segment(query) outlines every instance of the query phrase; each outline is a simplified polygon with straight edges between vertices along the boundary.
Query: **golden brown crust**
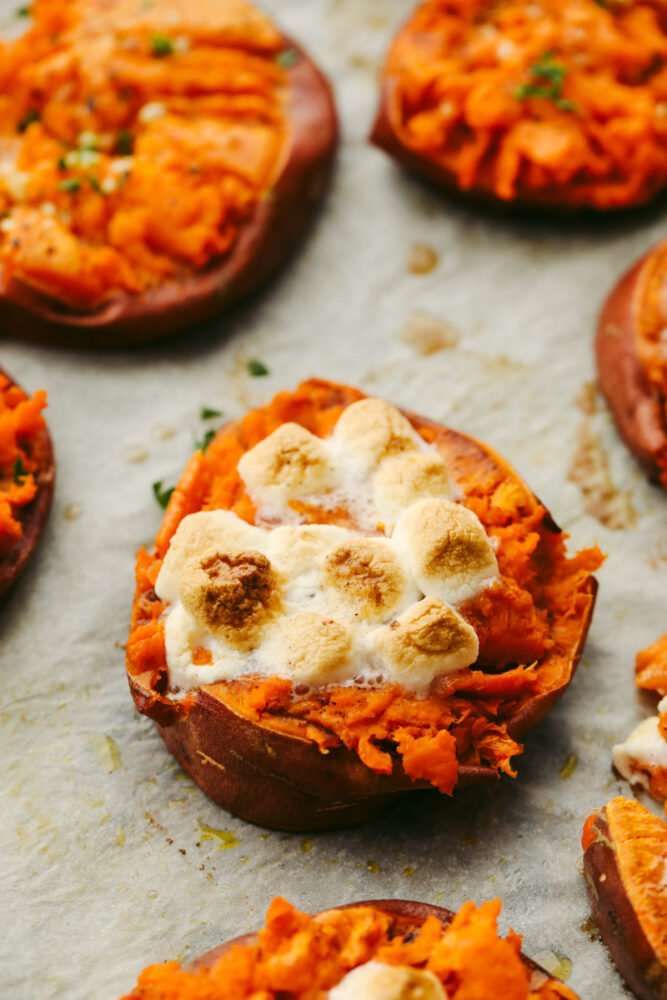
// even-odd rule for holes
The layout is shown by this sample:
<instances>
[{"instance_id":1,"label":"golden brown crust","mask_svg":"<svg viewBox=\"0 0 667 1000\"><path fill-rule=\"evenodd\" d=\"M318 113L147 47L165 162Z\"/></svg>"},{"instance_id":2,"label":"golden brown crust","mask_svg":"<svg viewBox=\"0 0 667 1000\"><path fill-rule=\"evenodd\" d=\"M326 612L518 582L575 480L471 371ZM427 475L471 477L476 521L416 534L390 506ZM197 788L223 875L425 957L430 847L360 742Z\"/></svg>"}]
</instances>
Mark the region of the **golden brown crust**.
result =
<instances>
[{"instance_id":1,"label":"golden brown crust","mask_svg":"<svg viewBox=\"0 0 667 1000\"><path fill-rule=\"evenodd\" d=\"M0 606L8 597L11 588L25 567L37 545L51 509L55 482L55 463L51 438L48 430L45 426L37 436L34 447L42 456L39 468L35 475L37 492L33 500L22 511L20 517L22 523L23 535L19 542L14 545L6 555L0 558ZM0 374L9 378L15 384L9 375L0 368Z\"/></svg>"},{"instance_id":2,"label":"golden brown crust","mask_svg":"<svg viewBox=\"0 0 667 1000\"><path fill-rule=\"evenodd\" d=\"M637 348L637 341L643 298L644 274L650 268L653 257L664 252L664 242L639 260L618 282L604 303L598 323L595 348L600 386L610 406L620 433L625 443L642 464L652 480L659 480L667 465L667 430L663 416L664 402L657 391L650 383L640 361Z\"/></svg>"},{"instance_id":3,"label":"golden brown crust","mask_svg":"<svg viewBox=\"0 0 667 1000\"><path fill-rule=\"evenodd\" d=\"M159 339L212 319L252 293L269 279L289 257L309 225L327 187L331 173L338 134L337 116L330 84L302 48L288 37L283 38L285 48L298 54L297 62L286 68L289 95L287 112L290 123L290 148L282 171L269 196L258 203L250 220L243 227L230 253L184 280L173 280L139 294L119 293L92 312L77 313L16 280L0 290L0 322L5 335L30 342L91 349L133 346Z\"/></svg>"}]
</instances>

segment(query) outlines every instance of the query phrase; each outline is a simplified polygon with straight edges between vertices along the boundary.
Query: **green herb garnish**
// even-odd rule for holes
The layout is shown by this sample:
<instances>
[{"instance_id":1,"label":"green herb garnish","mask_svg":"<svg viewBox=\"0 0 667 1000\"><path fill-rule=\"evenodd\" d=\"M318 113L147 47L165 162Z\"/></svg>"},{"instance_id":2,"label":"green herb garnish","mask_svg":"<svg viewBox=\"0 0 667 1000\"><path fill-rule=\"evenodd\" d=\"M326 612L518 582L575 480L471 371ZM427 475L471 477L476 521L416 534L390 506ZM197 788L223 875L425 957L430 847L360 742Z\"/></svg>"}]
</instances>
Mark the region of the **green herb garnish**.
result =
<instances>
[{"instance_id":1,"label":"green herb garnish","mask_svg":"<svg viewBox=\"0 0 667 1000\"><path fill-rule=\"evenodd\" d=\"M67 178L59 183L59 189L69 193L75 193L79 191L81 187L81 180L78 178Z\"/></svg>"},{"instance_id":2,"label":"green herb garnish","mask_svg":"<svg viewBox=\"0 0 667 1000\"><path fill-rule=\"evenodd\" d=\"M13 478L15 483L21 484L28 475L28 472L25 468L21 456L18 456L15 461L13 467Z\"/></svg>"},{"instance_id":3,"label":"green herb garnish","mask_svg":"<svg viewBox=\"0 0 667 1000\"><path fill-rule=\"evenodd\" d=\"M260 360L252 360L247 362L246 367L249 375L256 377L269 375L269 370Z\"/></svg>"},{"instance_id":4,"label":"green herb garnish","mask_svg":"<svg viewBox=\"0 0 667 1000\"><path fill-rule=\"evenodd\" d=\"M294 49L289 48L282 51L275 57L275 62L283 68L290 68L298 62L299 58L298 52Z\"/></svg>"},{"instance_id":5,"label":"green herb garnish","mask_svg":"<svg viewBox=\"0 0 667 1000\"><path fill-rule=\"evenodd\" d=\"M152 484L153 493L159 505L165 510L174 491L175 487L163 489L162 481L158 481Z\"/></svg>"},{"instance_id":6,"label":"green herb garnish","mask_svg":"<svg viewBox=\"0 0 667 1000\"><path fill-rule=\"evenodd\" d=\"M216 433L215 429L210 429L205 432L201 440L195 442L195 448L200 451L206 451L206 450Z\"/></svg>"},{"instance_id":7,"label":"green herb garnish","mask_svg":"<svg viewBox=\"0 0 667 1000\"><path fill-rule=\"evenodd\" d=\"M156 57L161 58L171 55L174 51L174 44L167 36L156 34L151 37L151 43L150 41L152 55Z\"/></svg>"},{"instance_id":8,"label":"green herb garnish","mask_svg":"<svg viewBox=\"0 0 667 1000\"><path fill-rule=\"evenodd\" d=\"M68 168L65 154L58 159L57 164L58 170L63 171L67 170Z\"/></svg>"},{"instance_id":9,"label":"green herb garnish","mask_svg":"<svg viewBox=\"0 0 667 1000\"><path fill-rule=\"evenodd\" d=\"M127 156L132 154L134 149L134 137L132 133L124 129L122 129L117 133L115 141L114 150L115 153L122 156Z\"/></svg>"},{"instance_id":10,"label":"green herb garnish","mask_svg":"<svg viewBox=\"0 0 667 1000\"><path fill-rule=\"evenodd\" d=\"M200 419L205 420L216 418L219 418L223 416L222 412L216 409L206 407L202 407L200 411Z\"/></svg>"},{"instance_id":11,"label":"green herb garnish","mask_svg":"<svg viewBox=\"0 0 667 1000\"><path fill-rule=\"evenodd\" d=\"M31 13L31 9L30 5L23 5L16 8L15 12L15 16L19 18L24 18L29 17Z\"/></svg>"},{"instance_id":12,"label":"green herb garnish","mask_svg":"<svg viewBox=\"0 0 667 1000\"><path fill-rule=\"evenodd\" d=\"M532 65L528 71L532 79L528 82L520 85L514 92L514 96L519 99L543 98L553 101L558 108L564 111L575 111L575 105L570 101L562 97L562 93L567 71L566 65L555 60L553 51L547 51L541 56L540 60Z\"/></svg>"},{"instance_id":13,"label":"green herb garnish","mask_svg":"<svg viewBox=\"0 0 667 1000\"><path fill-rule=\"evenodd\" d=\"M104 193L99 182L95 176L89 176L86 178L92 189L97 193L103 195Z\"/></svg>"},{"instance_id":14,"label":"green herb garnish","mask_svg":"<svg viewBox=\"0 0 667 1000\"><path fill-rule=\"evenodd\" d=\"M36 109L29 109L23 119L21 119L17 125L19 133L24 133L31 123L39 121L40 115Z\"/></svg>"}]
</instances>

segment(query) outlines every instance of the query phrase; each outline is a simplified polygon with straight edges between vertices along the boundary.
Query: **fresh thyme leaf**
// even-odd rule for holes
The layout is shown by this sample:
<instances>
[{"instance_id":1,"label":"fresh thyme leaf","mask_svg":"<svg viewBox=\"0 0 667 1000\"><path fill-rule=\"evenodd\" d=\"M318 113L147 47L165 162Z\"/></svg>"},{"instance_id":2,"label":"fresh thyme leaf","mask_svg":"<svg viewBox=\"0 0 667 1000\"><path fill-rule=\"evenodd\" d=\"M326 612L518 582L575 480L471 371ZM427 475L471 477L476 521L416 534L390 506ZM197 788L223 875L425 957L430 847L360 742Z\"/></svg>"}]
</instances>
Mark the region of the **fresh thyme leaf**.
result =
<instances>
[{"instance_id":1,"label":"fresh thyme leaf","mask_svg":"<svg viewBox=\"0 0 667 1000\"><path fill-rule=\"evenodd\" d=\"M514 96L519 99L542 98L552 100L559 109L565 111L575 111L576 107L573 102L563 98L562 93L568 68L562 63L555 60L553 52L549 50L543 53L538 62L531 65L528 72L532 79L518 86L514 92Z\"/></svg>"},{"instance_id":2,"label":"fresh thyme leaf","mask_svg":"<svg viewBox=\"0 0 667 1000\"><path fill-rule=\"evenodd\" d=\"M104 194L100 184L96 177L92 176L88 176L87 179L91 187L96 193L100 194Z\"/></svg>"},{"instance_id":3,"label":"fresh thyme leaf","mask_svg":"<svg viewBox=\"0 0 667 1000\"><path fill-rule=\"evenodd\" d=\"M283 68L290 68L298 62L299 56L298 52L294 49L285 49L276 55L275 62Z\"/></svg>"},{"instance_id":4,"label":"fresh thyme leaf","mask_svg":"<svg viewBox=\"0 0 667 1000\"><path fill-rule=\"evenodd\" d=\"M175 487L163 489L162 481L157 481L152 484L153 493L159 505L165 510L174 491Z\"/></svg>"},{"instance_id":5,"label":"fresh thyme leaf","mask_svg":"<svg viewBox=\"0 0 667 1000\"><path fill-rule=\"evenodd\" d=\"M81 180L78 178L67 178L59 183L59 189L66 192L75 193L79 191L81 187Z\"/></svg>"},{"instance_id":6,"label":"fresh thyme leaf","mask_svg":"<svg viewBox=\"0 0 667 1000\"><path fill-rule=\"evenodd\" d=\"M249 375L256 377L265 376L269 374L269 370L260 360L249 360L246 366Z\"/></svg>"},{"instance_id":7,"label":"fresh thyme leaf","mask_svg":"<svg viewBox=\"0 0 667 1000\"><path fill-rule=\"evenodd\" d=\"M58 159L57 164L58 170L63 171L67 170L68 168L65 156L65 154Z\"/></svg>"},{"instance_id":8,"label":"fresh thyme leaf","mask_svg":"<svg viewBox=\"0 0 667 1000\"><path fill-rule=\"evenodd\" d=\"M202 407L200 413L200 419L205 420L216 418L219 418L223 416L222 412L216 409L206 407Z\"/></svg>"},{"instance_id":9,"label":"fresh thyme leaf","mask_svg":"<svg viewBox=\"0 0 667 1000\"><path fill-rule=\"evenodd\" d=\"M30 124L40 120L40 113L34 108L28 111L18 124L18 129L19 133L24 133Z\"/></svg>"},{"instance_id":10,"label":"fresh thyme leaf","mask_svg":"<svg viewBox=\"0 0 667 1000\"><path fill-rule=\"evenodd\" d=\"M201 451L205 451L216 433L215 429L210 429L205 432L201 440L195 442L196 449Z\"/></svg>"},{"instance_id":11,"label":"fresh thyme leaf","mask_svg":"<svg viewBox=\"0 0 667 1000\"><path fill-rule=\"evenodd\" d=\"M16 8L15 13L15 17L22 18L29 17L31 13L31 9L30 5L23 5Z\"/></svg>"},{"instance_id":12,"label":"fresh thyme leaf","mask_svg":"<svg viewBox=\"0 0 667 1000\"><path fill-rule=\"evenodd\" d=\"M20 485L28 475L28 472L25 468L21 456L18 456L15 461L13 467L13 474L14 482Z\"/></svg>"},{"instance_id":13,"label":"fresh thyme leaf","mask_svg":"<svg viewBox=\"0 0 667 1000\"><path fill-rule=\"evenodd\" d=\"M158 34L154 34L151 39L151 51L153 56L160 58L173 54L174 50L174 45L171 39L166 36Z\"/></svg>"},{"instance_id":14,"label":"fresh thyme leaf","mask_svg":"<svg viewBox=\"0 0 667 1000\"><path fill-rule=\"evenodd\" d=\"M134 149L134 137L132 133L125 129L121 129L116 136L114 148L115 153L122 156L128 156L132 154Z\"/></svg>"}]
</instances>

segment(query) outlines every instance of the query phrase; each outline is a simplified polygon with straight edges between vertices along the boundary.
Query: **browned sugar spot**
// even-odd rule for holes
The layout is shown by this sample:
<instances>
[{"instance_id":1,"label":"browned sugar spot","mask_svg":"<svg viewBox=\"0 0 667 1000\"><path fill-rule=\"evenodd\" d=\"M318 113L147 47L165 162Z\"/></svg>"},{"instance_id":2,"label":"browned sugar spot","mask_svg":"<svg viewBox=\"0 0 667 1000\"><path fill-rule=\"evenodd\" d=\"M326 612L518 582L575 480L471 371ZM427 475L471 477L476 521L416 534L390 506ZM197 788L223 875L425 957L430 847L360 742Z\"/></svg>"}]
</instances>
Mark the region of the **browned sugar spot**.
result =
<instances>
[{"instance_id":1,"label":"browned sugar spot","mask_svg":"<svg viewBox=\"0 0 667 1000\"><path fill-rule=\"evenodd\" d=\"M407 268L410 273L417 275L422 275L430 273L437 266L439 259L437 252L430 245L419 243L414 243L411 248L408 257L407 264Z\"/></svg>"},{"instance_id":2,"label":"browned sugar spot","mask_svg":"<svg viewBox=\"0 0 667 1000\"><path fill-rule=\"evenodd\" d=\"M611 530L622 530L630 526L636 521L637 515L631 501L631 493L630 489L618 490L612 480L607 455L598 436L591 429L587 419L578 428L576 447L569 467L568 478L580 488L585 510L603 525Z\"/></svg>"},{"instance_id":3,"label":"browned sugar spot","mask_svg":"<svg viewBox=\"0 0 667 1000\"><path fill-rule=\"evenodd\" d=\"M441 350L455 347L458 343L460 338L460 331L454 325L427 313L415 312L408 319L399 334L399 339L408 346L412 347L419 355L426 356L433 354Z\"/></svg>"}]
</instances>

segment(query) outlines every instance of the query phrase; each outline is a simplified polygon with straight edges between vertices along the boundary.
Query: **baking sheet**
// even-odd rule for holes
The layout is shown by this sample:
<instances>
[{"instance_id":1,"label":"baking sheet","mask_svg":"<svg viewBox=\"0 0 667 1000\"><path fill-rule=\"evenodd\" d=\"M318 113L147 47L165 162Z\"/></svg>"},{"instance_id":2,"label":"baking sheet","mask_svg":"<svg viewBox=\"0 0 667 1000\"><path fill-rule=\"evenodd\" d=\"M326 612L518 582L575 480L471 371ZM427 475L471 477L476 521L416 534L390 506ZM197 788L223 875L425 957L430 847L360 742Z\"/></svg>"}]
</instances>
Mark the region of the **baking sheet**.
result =
<instances>
[{"instance_id":1,"label":"baking sheet","mask_svg":"<svg viewBox=\"0 0 667 1000\"><path fill-rule=\"evenodd\" d=\"M307 910L373 897L414 898L457 909L466 899L503 898L502 926L525 933L525 952L568 978L581 997L621 997L625 991L601 944L591 940L579 842L585 816L628 787L610 769L610 747L653 708L633 689L633 655L665 630L664 597L667 581L667 498L647 483L620 443L593 384L592 333L600 300L623 268L666 231L664 207L621 220L562 224L498 218L439 197L365 144L375 106L377 65L393 31L412 5L401 0L266 0L286 31L303 41L335 82L343 126L343 144L333 191L316 229L288 270L263 296L228 318L151 350L109 354L55 351L2 341L0 361L26 388L47 387L58 474L55 506L40 549L1 616L2 744L0 993L16 1000L118 998L148 962L195 956L221 940L259 927L271 898L280 893ZM372 823L352 831L310 835L271 833L244 823L212 804L174 763L148 720L137 715L128 692L123 665L137 547L150 543L162 518L150 486L157 479L173 485L202 431L201 406L219 408L230 419L313 373L348 382L487 440L513 463L580 548L597 542L610 555L599 573L600 597L581 667L565 698L528 737L517 780L443 799L437 793L412 796ZM444 322L447 346L428 354L414 314ZM430 274L412 274L408 265L414 244L432 247L439 260ZM262 359L271 374L252 379L245 369L248 359ZM14 0L1 0L0 11L13 26ZM559 774L574 754L577 762L570 777Z\"/></svg>"}]
</instances>

